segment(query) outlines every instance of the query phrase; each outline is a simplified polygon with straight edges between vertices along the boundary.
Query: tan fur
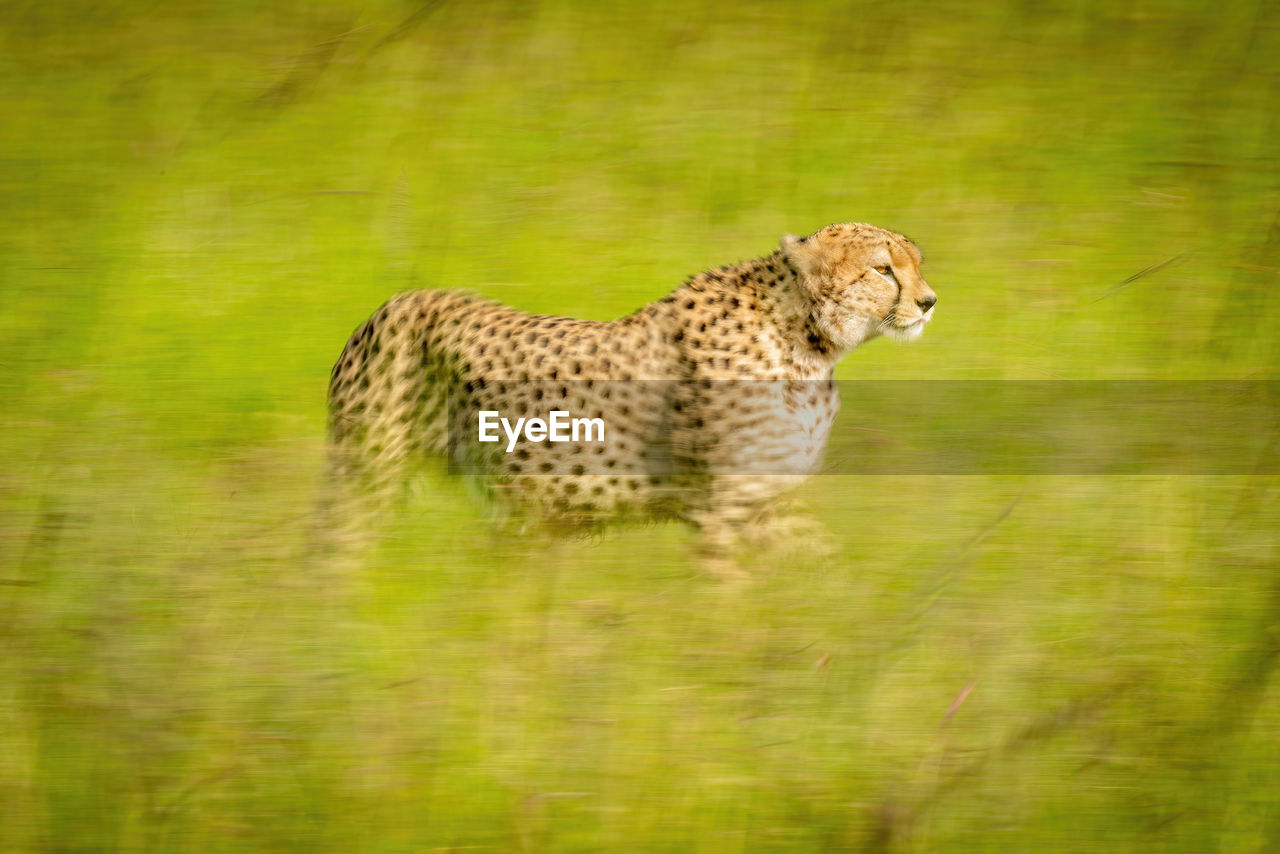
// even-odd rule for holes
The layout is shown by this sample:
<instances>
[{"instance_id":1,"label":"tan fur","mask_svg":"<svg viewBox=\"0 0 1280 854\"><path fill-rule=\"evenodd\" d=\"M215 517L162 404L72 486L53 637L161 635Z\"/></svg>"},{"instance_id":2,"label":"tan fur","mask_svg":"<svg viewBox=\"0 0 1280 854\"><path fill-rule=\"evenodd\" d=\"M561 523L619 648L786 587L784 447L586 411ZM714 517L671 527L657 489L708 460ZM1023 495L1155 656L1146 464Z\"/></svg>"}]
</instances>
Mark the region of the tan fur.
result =
<instances>
[{"instance_id":1,"label":"tan fur","mask_svg":"<svg viewBox=\"0 0 1280 854\"><path fill-rule=\"evenodd\" d=\"M488 483L509 506L554 525L606 524L623 518L680 518L700 528L707 553L723 559L753 521L768 513L777 497L818 464L839 403L830 380L836 361L854 346L882 334L913 338L932 315L921 306L937 298L919 273L920 252L903 236L865 224L837 224L804 238L786 236L779 250L765 257L699 274L664 298L614 322L595 322L528 314L455 291L417 291L395 296L354 332L333 370L329 393L332 471L341 499L335 523L363 529L382 512L413 459L446 453L453 407L461 399L508 411L535 411L543 388L556 388L575 415L604 417L614 438L607 448L540 445L519 455L494 456ZM646 475L645 456L660 444L677 455L675 468ZM763 465L790 473L765 476L747 473ZM573 463L591 452L589 473Z\"/></svg>"}]
</instances>

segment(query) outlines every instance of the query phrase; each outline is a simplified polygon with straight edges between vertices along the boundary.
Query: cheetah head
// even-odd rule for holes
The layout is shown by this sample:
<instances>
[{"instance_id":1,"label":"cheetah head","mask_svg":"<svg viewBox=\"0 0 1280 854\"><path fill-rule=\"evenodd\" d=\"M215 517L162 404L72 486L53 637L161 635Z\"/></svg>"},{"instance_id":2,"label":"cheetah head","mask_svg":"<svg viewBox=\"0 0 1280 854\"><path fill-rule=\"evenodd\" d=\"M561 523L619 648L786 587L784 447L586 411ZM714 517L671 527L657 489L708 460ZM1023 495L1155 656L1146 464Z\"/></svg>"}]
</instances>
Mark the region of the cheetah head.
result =
<instances>
[{"instance_id":1,"label":"cheetah head","mask_svg":"<svg viewBox=\"0 0 1280 854\"><path fill-rule=\"evenodd\" d=\"M812 326L843 352L884 333L903 342L917 339L932 316L937 297L920 273L921 253L911 241L901 235L866 224L847 223L828 226L807 237L785 236L780 249L797 273L803 294L811 301Z\"/></svg>"}]
</instances>

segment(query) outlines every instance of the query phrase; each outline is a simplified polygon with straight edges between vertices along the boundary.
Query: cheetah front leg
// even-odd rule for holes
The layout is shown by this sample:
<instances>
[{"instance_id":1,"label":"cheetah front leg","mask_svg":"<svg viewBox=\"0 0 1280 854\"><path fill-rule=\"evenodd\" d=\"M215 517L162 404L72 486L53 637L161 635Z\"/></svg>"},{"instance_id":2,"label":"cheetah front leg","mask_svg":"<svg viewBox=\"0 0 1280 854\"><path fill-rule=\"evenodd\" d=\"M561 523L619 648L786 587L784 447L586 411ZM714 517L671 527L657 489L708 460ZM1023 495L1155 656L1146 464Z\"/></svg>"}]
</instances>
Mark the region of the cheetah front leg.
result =
<instances>
[{"instance_id":1,"label":"cheetah front leg","mask_svg":"<svg viewBox=\"0 0 1280 854\"><path fill-rule=\"evenodd\" d=\"M802 555L808 558L829 556L833 551L829 534L821 524L804 513L793 512L783 498L804 480L800 477L785 475L752 476L744 475L720 475L714 477L691 519L699 529L702 563L708 573L725 579L740 580L752 574L745 557L763 554L791 556Z\"/></svg>"},{"instance_id":2,"label":"cheetah front leg","mask_svg":"<svg viewBox=\"0 0 1280 854\"><path fill-rule=\"evenodd\" d=\"M769 489L763 478L742 475L713 475L699 496L693 501L694 509L690 516L700 533L700 555L704 570L709 574L726 580L739 581L749 578L752 573L743 558L750 530L777 495L776 489Z\"/></svg>"},{"instance_id":3,"label":"cheetah front leg","mask_svg":"<svg viewBox=\"0 0 1280 854\"><path fill-rule=\"evenodd\" d=\"M751 578L751 570L740 560L743 520L720 514L699 514L693 520L699 531L699 555L701 567L706 574L726 581L741 582Z\"/></svg>"}]
</instances>

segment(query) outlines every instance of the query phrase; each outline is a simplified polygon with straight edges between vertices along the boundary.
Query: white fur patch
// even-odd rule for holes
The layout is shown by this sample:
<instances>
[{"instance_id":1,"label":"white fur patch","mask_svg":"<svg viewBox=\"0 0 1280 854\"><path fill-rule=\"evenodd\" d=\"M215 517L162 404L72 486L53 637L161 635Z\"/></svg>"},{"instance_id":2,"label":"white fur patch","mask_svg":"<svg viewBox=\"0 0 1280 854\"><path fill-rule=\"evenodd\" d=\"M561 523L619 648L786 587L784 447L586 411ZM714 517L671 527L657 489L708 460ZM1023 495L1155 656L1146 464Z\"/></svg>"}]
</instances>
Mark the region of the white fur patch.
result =
<instances>
[{"instance_id":1,"label":"white fur patch","mask_svg":"<svg viewBox=\"0 0 1280 854\"><path fill-rule=\"evenodd\" d=\"M897 326L892 324L887 327L886 331L887 335L897 341L906 342L910 342L916 340L921 336L926 320L923 318L908 326L904 327Z\"/></svg>"}]
</instances>

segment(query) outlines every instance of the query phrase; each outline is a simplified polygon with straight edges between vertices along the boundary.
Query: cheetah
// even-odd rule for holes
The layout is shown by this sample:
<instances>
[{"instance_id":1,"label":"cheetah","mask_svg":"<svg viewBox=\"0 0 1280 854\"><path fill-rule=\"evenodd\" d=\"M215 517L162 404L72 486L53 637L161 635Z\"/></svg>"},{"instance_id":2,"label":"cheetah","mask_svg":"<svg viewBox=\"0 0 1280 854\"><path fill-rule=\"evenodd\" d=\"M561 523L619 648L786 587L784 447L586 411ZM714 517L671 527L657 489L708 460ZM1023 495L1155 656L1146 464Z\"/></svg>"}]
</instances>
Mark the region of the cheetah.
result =
<instances>
[{"instance_id":1,"label":"cheetah","mask_svg":"<svg viewBox=\"0 0 1280 854\"><path fill-rule=\"evenodd\" d=\"M754 522L767 516L781 497L818 466L839 402L832 375L837 361L857 345L882 335L912 341L932 318L937 297L920 273L921 252L904 236L863 223L832 224L806 237L788 236L767 256L697 274L671 293L619 320L600 322L526 313L459 291L411 291L390 299L353 333L333 369L329 386L330 471L334 487L345 495L336 523L365 528L384 512L415 460L446 459L451 470L480 475L486 489L510 510L552 527L582 528L633 520L675 519L695 526L708 564L724 572ZM501 441L480 445L477 417L546 415L557 411L603 424L598 442Z\"/></svg>"}]
</instances>

